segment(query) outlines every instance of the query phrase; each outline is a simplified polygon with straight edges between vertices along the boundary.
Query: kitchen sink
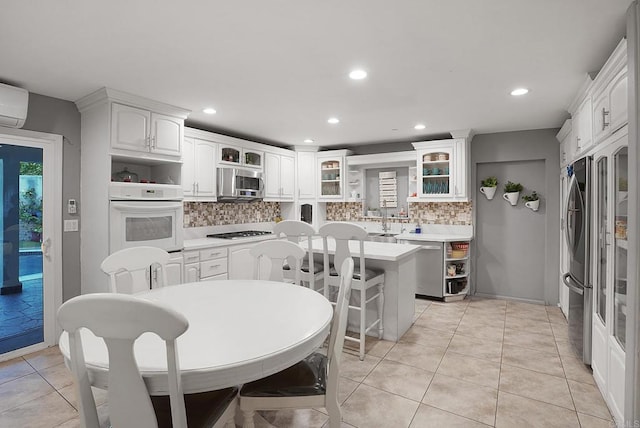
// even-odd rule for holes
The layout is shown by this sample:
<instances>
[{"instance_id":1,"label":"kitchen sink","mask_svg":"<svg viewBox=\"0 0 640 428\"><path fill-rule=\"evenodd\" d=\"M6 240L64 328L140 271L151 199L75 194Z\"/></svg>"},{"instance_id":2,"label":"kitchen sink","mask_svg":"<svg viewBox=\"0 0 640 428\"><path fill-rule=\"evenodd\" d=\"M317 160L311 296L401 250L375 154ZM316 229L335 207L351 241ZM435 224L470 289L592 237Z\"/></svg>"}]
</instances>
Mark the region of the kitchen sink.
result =
<instances>
[{"instance_id":1,"label":"kitchen sink","mask_svg":"<svg viewBox=\"0 0 640 428\"><path fill-rule=\"evenodd\" d=\"M376 242L392 243L396 243L397 242L396 238L396 234L386 233L369 233L368 235L369 241Z\"/></svg>"}]
</instances>

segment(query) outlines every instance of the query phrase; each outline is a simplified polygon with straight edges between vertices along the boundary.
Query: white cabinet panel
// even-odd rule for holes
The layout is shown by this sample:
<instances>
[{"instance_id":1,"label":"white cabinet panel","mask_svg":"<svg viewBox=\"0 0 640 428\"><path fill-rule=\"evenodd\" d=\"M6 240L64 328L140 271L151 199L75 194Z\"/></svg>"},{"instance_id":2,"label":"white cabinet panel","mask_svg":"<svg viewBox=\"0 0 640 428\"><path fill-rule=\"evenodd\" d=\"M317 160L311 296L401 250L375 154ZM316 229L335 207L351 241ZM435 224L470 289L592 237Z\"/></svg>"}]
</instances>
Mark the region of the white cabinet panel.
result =
<instances>
[{"instance_id":1,"label":"white cabinet panel","mask_svg":"<svg viewBox=\"0 0 640 428\"><path fill-rule=\"evenodd\" d=\"M272 153L265 153L265 198L272 198L276 199L280 197L280 156Z\"/></svg>"},{"instance_id":2,"label":"white cabinet panel","mask_svg":"<svg viewBox=\"0 0 640 428\"><path fill-rule=\"evenodd\" d=\"M301 199L314 199L316 195L316 152L297 152L297 179L299 192L298 197Z\"/></svg>"},{"instance_id":3,"label":"white cabinet panel","mask_svg":"<svg viewBox=\"0 0 640 428\"><path fill-rule=\"evenodd\" d=\"M136 151L148 151L149 143L149 135L151 115L150 111L115 103L112 104L111 131L111 144L112 148Z\"/></svg>"},{"instance_id":4,"label":"white cabinet panel","mask_svg":"<svg viewBox=\"0 0 640 428\"><path fill-rule=\"evenodd\" d=\"M295 162L293 157L269 153L265 153L265 198L280 201L284 201L293 200L294 196L295 166Z\"/></svg>"},{"instance_id":5,"label":"white cabinet panel","mask_svg":"<svg viewBox=\"0 0 640 428\"><path fill-rule=\"evenodd\" d=\"M215 200L216 194L216 162L217 143L190 137L185 137L183 143L182 185L185 197L192 197L198 200Z\"/></svg>"},{"instance_id":6,"label":"white cabinet panel","mask_svg":"<svg viewBox=\"0 0 640 428\"><path fill-rule=\"evenodd\" d=\"M150 151L158 154L181 157L181 144L183 137L183 120L174 117L156 113L151 113L151 144Z\"/></svg>"},{"instance_id":7,"label":"white cabinet panel","mask_svg":"<svg viewBox=\"0 0 640 428\"><path fill-rule=\"evenodd\" d=\"M469 201L469 167L466 139L452 139L450 140L443 140L413 143L417 156L417 194L419 198L432 201Z\"/></svg>"},{"instance_id":8,"label":"white cabinet panel","mask_svg":"<svg viewBox=\"0 0 640 428\"><path fill-rule=\"evenodd\" d=\"M253 279L254 277L255 265L254 260L250 253L250 250L253 245L242 245L238 246L233 246L229 248L228 271L229 279Z\"/></svg>"},{"instance_id":9,"label":"white cabinet panel","mask_svg":"<svg viewBox=\"0 0 640 428\"><path fill-rule=\"evenodd\" d=\"M613 133L615 131L628 122L628 93L627 72L626 68L611 82L608 89L610 112L610 128Z\"/></svg>"},{"instance_id":10,"label":"white cabinet panel","mask_svg":"<svg viewBox=\"0 0 640 428\"><path fill-rule=\"evenodd\" d=\"M281 156L280 173L281 195L283 199L293 200L295 193L295 158L288 156Z\"/></svg>"},{"instance_id":11,"label":"white cabinet panel","mask_svg":"<svg viewBox=\"0 0 640 428\"><path fill-rule=\"evenodd\" d=\"M185 264L184 267L184 282L186 283L199 281L200 277L199 270L199 263L191 263L189 264Z\"/></svg>"},{"instance_id":12,"label":"white cabinet panel","mask_svg":"<svg viewBox=\"0 0 640 428\"><path fill-rule=\"evenodd\" d=\"M183 190L184 197L195 196L195 139L189 137L185 137L183 143L183 149L182 153L183 159L183 163L181 169L181 183Z\"/></svg>"}]
</instances>

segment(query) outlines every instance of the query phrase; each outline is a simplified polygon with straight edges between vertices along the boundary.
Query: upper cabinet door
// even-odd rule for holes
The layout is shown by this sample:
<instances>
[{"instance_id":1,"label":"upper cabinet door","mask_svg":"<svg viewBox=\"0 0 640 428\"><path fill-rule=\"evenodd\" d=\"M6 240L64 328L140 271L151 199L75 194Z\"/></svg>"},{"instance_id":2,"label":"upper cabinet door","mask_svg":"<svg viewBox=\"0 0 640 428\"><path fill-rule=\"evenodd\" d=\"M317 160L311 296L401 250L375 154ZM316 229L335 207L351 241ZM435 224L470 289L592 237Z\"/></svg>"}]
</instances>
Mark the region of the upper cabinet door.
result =
<instances>
[{"instance_id":1,"label":"upper cabinet door","mask_svg":"<svg viewBox=\"0 0 640 428\"><path fill-rule=\"evenodd\" d=\"M280 156L276 154L266 153L265 156L265 198L279 198L281 193L280 176Z\"/></svg>"},{"instance_id":2,"label":"upper cabinet door","mask_svg":"<svg viewBox=\"0 0 640 428\"><path fill-rule=\"evenodd\" d=\"M297 152L297 173L299 194L299 198L304 199L313 199L316 195L316 179L315 175L316 167L316 153L312 152Z\"/></svg>"},{"instance_id":3,"label":"upper cabinet door","mask_svg":"<svg viewBox=\"0 0 640 428\"><path fill-rule=\"evenodd\" d=\"M184 137L182 157L183 155L183 161L181 169L181 184L183 188L184 196L195 196L195 140L192 138Z\"/></svg>"},{"instance_id":4,"label":"upper cabinet door","mask_svg":"<svg viewBox=\"0 0 640 428\"><path fill-rule=\"evenodd\" d=\"M195 139L195 146L194 162L195 166L195 180L196 196L201 197L216 197L216 173L215 160L217 147L216 143L203 140Z\"/></svg>"},{"instance_id":5,"label":"upper cabinet door","mask_svg":"<svg viewBox=\"0 0 640 428\"><path fill-rule=\"evenodd\" d=\"M286 156L282 156L280 162L280 174L281 196L284 199L293 199L295 194L295 161L293 157Z\"/></svg>"},{"instance_id":6,"label":"upper cabinet door","mask_svg":"<svg viewBox=\"0 0 640 428\"><path fill-rule=\"evenodd\" d=\"M627 102L628 98L627 72L626 67L622 72L618 74L611 83L608 90L610 111L610 124L609 128L613 132L623 126L628 120L628 106Z\"/></svg>"},{"instance_id":7,"label":"upper cabinet door","mask_svg":"<svg viewBox=\"0 0 640 428\"><path fill-rule=\"evenodd\" d=\"M607 91L604 91L593 100L593 135L594 141L598 142L610 132L610 114L609 97Z\"/></svg>"},{"instance_id":8,"label":"upper cabinet door","mask_svg":"<svg viewBox=\"0 0 640 428\"><path fill-rule=\"evenodd\" d=\"M112 103L111 134L111 148L138 151L148 151L150 146L149 135L151 115L149 111L116 103Z\"/></svg>"},{"instance_id":9,"label":"upper cabinet door","mask_svg":"<svg viewBox=\"0 0 640 428\"><path fill-rule=\"evenodd\" d=\"M158 154L181 157L181 144L183 137L183 121L177 118L165 115L155 113L151 113L151 151Z\"/></svg>"},{"instance_id":10,"label":"upper cabinet door","mask_svg":"<svg viewBox=\"0 0 640 428\"><path fill-rule=\"evenodd\" d=\"M576 139L577 153L582 153L591 147L593 139L592 136L592 105L591 98L587 97L583 102L580 107L577 114L578 118L577 120L578 124L578 132Z\"/></svg>"}]
</instances>

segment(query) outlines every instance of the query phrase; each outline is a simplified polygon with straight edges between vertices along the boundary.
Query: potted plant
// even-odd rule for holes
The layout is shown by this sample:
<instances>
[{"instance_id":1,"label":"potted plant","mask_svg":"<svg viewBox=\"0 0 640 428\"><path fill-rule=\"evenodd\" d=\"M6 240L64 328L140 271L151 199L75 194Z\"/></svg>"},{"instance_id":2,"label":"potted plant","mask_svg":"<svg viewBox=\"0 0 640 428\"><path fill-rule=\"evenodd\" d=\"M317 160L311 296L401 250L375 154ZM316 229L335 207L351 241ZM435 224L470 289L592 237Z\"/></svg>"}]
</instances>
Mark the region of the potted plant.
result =
<instances>
[{"instance_id":1,"label":"potted plant","mask_svg":"<svg viewBox=\"0 0 640 428\"><path fill-rule=\"evenodd\" d=\"M521 190L522 192L523 186L519 183L514 183L509 181L504 185L504 190L503 199L507 200L513 207L517 204L519 197Z\"/></svg>"},{"instance_id":2,"label":"potted plant","mask_svg":"<svg viewBox=\"0 0 640 428\"><path fill-rule=\"evenodd\" d=\"M523 201L525 201L525 205L526 207L531 209L534 211L538 211L540 202L539 200L539 196L536 191L533 191L531 195L526 195L522 197Z\"/></svg>"},{"instance_id":3,"label":"potted plant","mask_svg":"<svg viewBox=\"0 0 640 428\"><path fill-rule=\"evenodd\" d=\"M484 179L481 183L480 192L484 194L488 200L492 200L496 192L497 188L498 181L496 177L491 176Z\"/></svg>"},{"instance_id":4,"label":"potted plant","mask_svg":"<svg viewBox=\"0 0 640 428\"><path fill-rule=\"evenodd\" d=\"M42 199L37 194L35 188L29 188L23 192L19 202L19 219L31 233L31 241L40 243L42 231Z\"/></svg>"}]
</instances>

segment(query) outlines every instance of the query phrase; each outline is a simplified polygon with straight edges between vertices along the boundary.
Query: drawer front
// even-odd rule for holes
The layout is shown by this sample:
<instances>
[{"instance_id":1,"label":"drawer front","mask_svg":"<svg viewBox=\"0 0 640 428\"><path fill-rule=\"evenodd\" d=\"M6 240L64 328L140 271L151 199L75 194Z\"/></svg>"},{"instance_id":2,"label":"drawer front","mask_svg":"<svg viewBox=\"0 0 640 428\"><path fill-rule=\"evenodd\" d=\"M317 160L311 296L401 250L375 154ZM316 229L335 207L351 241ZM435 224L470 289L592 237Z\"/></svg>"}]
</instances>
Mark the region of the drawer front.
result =
<instances>
[{"instance_id":1,"label":"drawer front","mask_svg":"<svg viewBox=\"0 0 640 428\"><path fill-rule=\"evenodd\" d=\"M209 280L226 280L228 279L228 275L227 273L224 273L216 275L210 277L204 278L202 279Z\"/></svg>"},{"instance_id":2,"label":"drawer front","mask_svg":"<svg viewBox=\"0 0 640 428\"><path fill-rule=\"evenodd\" d=\"M200 279L205 279L209 277L227 272L227 258L221 258L223 259L218 259L200 262Z\"/></svg>"},{"instance_id":3,"label":"drawer front","mask_svg":"<svg viewBox=\"0 0 640 428\"><path fill-rule=\"evenodd\" d=\"M228 252L228 248L211 248L207 249L200 250L200 254L199 256L201 261L217 259L225 257L226 259Z\"/></svg>"},{"instance_id":4,"label":"drawer front","mask_svg":"<svg viewBox=\"0 0 640 428\"><path fill-rule=\"evenodd\" d=\"M187 252L183 252L183 259L185 264L197 262L200 260L200 252L198 251L191 251Z\"/></svg>"}]
</instances>

